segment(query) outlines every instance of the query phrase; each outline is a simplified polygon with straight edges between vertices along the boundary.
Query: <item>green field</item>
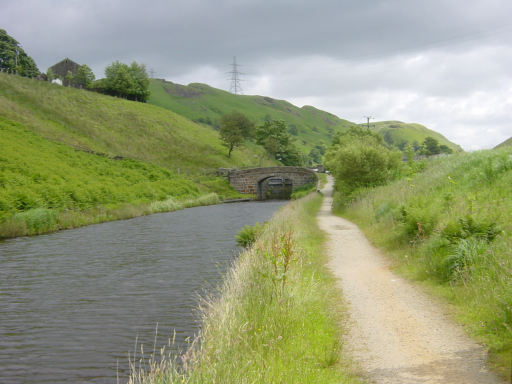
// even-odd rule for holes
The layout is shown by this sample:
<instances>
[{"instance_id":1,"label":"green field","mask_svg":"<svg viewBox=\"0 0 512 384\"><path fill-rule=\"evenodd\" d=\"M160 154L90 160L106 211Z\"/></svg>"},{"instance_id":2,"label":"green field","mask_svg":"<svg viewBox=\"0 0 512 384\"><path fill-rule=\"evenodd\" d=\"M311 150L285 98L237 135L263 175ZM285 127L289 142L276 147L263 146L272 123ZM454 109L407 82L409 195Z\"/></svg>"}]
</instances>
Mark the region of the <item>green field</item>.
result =
<instances>
[{"instance_id":1,"label":"green field","mask_svg":"<svg viewBox=\"0 0 512 384\"><path fill-rule=\"evenodd\" d=\"M512 190L512 149L508 147L501 149L457 154L429 161L424 171L385 186L361 192L342 214L359 224L372 241L389 252L401 272L424 283L433 292L446 298L454 306L457 319L466 326L470 334L488 346L493 363L504 373L510 373L510 355L512 351L512 255Z\"/></svg>"},{"instance_id":2,"label":"green field","mask_svg":"<svg viewBox=\"0 0 512 384\"><path fill-rule=\"evenodd\" d=\"M371 129L383 136L386 143L395 147L402 147L408 144L413 145L415 142L420 145L422 144L426 137L431 137L437 140L440 145L445 145L452 149L455 152L461 152L462 148L458 145L451 142L438 132L431 130L420 124L410 123L405 123L398 121L383 121L370 124Z\"/></svg>"},{"instance_id":3,"label":"green field","mask_svg":"<svg viewBox=\"0 0 512 384\"><path fill-rule=\"evenodd\" d=\"M202 84L195 83L185 86L162 80L152 79L150 86L151 94L148 102L173 111L192 120L214 128L218 127L221 116L235 111L241 112L258 125L263 123L266 119L283 120L287 123L289 130L293 125L296 129L296 134L291 135L296 138L296 145L307 154L316 145L330 145L331 139L335 133L346 129L355 124L327 112L319 110L311 106L297 107L286 101L260 96L237 95Z\"/></svg>"}]
</instances>

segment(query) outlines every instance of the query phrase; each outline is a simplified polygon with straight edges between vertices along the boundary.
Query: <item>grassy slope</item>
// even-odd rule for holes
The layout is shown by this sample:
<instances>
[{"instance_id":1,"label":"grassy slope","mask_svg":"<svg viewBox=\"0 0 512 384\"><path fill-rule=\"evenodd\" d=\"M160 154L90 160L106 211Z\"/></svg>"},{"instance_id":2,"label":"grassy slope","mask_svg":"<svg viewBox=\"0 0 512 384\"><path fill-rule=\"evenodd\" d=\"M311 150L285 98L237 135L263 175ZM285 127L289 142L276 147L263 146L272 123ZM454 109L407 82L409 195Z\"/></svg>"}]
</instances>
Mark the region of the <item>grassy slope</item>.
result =
<instances>
[{"instance_id":1,"label":"grassy slope","mask_svg":"<svg viewBox=\"0 0 512 384\"><path fill-rule=\"evenodd\" d=\"M512 146L512 137L510 138L496 146L495 148L500 148L510 146Z\"/></svg>"},{"instance_id":2,"label":"grassy slope","mask_svg":"<svg viewBox=\"0 0 512 384\"><path fill-rule=\"evenodd\" d=\"M257 165L261 160L266 164L274 164L263 156L263 149L250 143L244 149L234 151L232 158L228 158L216 132L169 111L155 106L118 99L82 90L67 88L38 81L0 73L0 110L2 135L0 142L0 237L7 237L41 233L61 228L68 228L100 221L131 217L158 211L177 209L194 202L179 203L167 199L194 199L214 191L222 197L239 196L229 186L226 180L215 176L216 168Z\"/></svg>"},{"instance_id":3,"label":"grassy slope","mask_svg":"<svg viewBox=\"0 0 512 384\"><path fill-rule=\"evenodd\" d=\"M427 136L437 139L440 145L445 144L455 152L463 151L461 147L453 143L437 132L429 129L422 125L414 123L405 123L398 121L383 121L381 122L376 122L371 124L372 129L385 137L388 136L392 141L394 145L396 145L403 141L411 144L415 141L421 144Z\"/></svg>"},{"instance_id":4,"label":"grassy slope","mask_svg":"<svg viewBox=\"0 0 512 384\"><path fill-rule=\"evenodd\" d=\"M321 195L313 194L306 198L289 204L276 215L265 227L264 232L253 248L243 253L236 261L220 289L219 294L203 305L203 320L200 343L182 357L186 370L179 370L180 364L174 364L172 359L164 359L162 364L153 365L150 372L134 371L130 383L185 383L360 383L351 373L350 362L344 360L340 336L341 330L339 293L335 287L335 280L325 268L325 255L322 245L325 236L316 226L316 215L321 203ZM291 243L287 242L287 234L291 234ZM286 262L287 254L290 261Z\"/></svg>"},{"instance_id":5,"label":"grassy slope","mask_svg":"<svg viewBox=\"0 0 512 384\"><path fill-rule=\"evenodd\" d=\"M191 174L196 174L221 167L230 167L257 164L257 155L263 151L256 146L234 151L232 159L228 159L216 132L193 122L173 112L154 106L120 99L85 91L7 75L0 72L0 114L11 120L22 124L29 129L52 141L61 142L76 148L91 150L107 154L132 158Z\"/></svg>"},{"instance_id":6,"label":"grassy slope","mask_svg":"<svg viewBox=\"0 0 512 384\"><path fill-rule=\"evenodd\" d=\"M343 214L358 223L376 244L388 250L402 271L412 277L423 281L437 293L447 298L454 306L457 318L466 326L471 334L488 345L494 362L504 373L509 374L512 349L512 245L512 194L510 188L512 181L512 149L508 148L497 150L459 154L432 161L425 171L414 176L367 192L349 206ZM496 226L502 232L494 239Z\"/></svg>"},{"instance_id":7,"label":"grassy slope","mask_svg":"<svg viewBox=\"0 0 512 384\"><path fill-rule=\"evenodd\" d=\"M77 151L66 145L52 142L45 139L21 125L0 117L0 237L7 237L41 233L63 228L68 228L93 222L130 217L165 210L179 209L187 200L197 199L204 195L193 182L177 175L162 167L131 159L116 160L103 156Z\"/></svg>"},{"instance_id":8,"label":"grassy slope","mask_svg":"<svg viewBox=\"0 0 512 384\"><path fill-rule=\"evenodd\" d=\"M212 124L217 123L222 115L234 111L240 111L258 124L262 124L267 114L272 119L281 119L286 121L289 126L293 124L298 128L297 144L300 149L307 152L316 145L322 144L329 145L333 133L346 129L354 124L346 120L341 119L334 115L309 106L299 108L286 101L259 96L237 95L202 84L190 84L186 86L153 79L150 86L151 92L149 103L154 104L173 111L195 121L210 119Z\"/></svg>"}]
</instances>

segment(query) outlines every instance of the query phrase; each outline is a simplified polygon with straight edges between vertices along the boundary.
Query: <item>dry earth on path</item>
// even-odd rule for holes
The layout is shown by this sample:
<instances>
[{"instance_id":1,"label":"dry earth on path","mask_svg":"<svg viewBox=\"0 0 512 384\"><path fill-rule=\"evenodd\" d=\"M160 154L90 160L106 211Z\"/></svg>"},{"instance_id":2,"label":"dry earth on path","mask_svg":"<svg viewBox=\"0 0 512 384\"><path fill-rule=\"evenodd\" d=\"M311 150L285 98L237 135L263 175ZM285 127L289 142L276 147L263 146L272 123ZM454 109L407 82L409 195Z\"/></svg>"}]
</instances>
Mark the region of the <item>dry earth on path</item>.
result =
<instances>
[{"instance_id":1,"label":"dry earth on path","mask_svg":"<svg viewBox=\"0 0 512 384\"><path fill-rule=\"evenodd\" d=\"M401 384L433 383L452 384L497 384L502 382L485 368L486 353L484 349L466 336L462 328L454 323L432 299L389 270L389 264L376 248L371 245L355 224L331 214L332 196L332 178L324 189L324 202L318 217L320 228L328 234L329 266L339 281L339 285L348 304L350 316L345 344L348 351L359 365L370 382Z\"/></svg>"}]
</instances>

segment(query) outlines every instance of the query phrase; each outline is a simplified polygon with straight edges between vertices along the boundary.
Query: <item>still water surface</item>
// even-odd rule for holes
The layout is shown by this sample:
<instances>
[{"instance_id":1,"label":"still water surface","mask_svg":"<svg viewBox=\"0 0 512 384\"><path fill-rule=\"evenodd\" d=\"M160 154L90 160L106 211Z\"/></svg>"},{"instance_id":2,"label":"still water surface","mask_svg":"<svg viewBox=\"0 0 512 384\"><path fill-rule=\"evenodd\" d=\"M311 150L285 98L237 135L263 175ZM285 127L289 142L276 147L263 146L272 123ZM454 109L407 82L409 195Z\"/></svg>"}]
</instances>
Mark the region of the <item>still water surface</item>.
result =
<instances>
[{"instance_id":1,"label":"still water surface","mask_svg":"<svg viewBox=\"0 0 512 384\"><path fill-rule=\"evenodd\" d=\"M184 210L95 225L36 237L11 239L0 243L0 383L115 383L118 374L123 383L126 379L128 364L128 353L133 354L136 339L145 346L145 351L152 351L157 322L159 333L157 347L165 344L175 329L178 345L198 330L197 295L217 284L235 255L235 234L243 225L266 221L284 202L250 202L192 208Z\"/></svg>"}]
</instances>

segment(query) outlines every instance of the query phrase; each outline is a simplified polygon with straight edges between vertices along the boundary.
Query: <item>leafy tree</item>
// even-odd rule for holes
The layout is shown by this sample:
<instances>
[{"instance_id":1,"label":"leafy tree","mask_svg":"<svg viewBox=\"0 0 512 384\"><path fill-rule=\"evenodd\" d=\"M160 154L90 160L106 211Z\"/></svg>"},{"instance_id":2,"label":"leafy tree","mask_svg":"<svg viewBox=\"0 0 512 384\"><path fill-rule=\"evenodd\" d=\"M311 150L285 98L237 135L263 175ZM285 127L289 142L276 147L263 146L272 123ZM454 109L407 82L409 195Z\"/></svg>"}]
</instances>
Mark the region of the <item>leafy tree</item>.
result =
<instances>
[{"instance_id":1,"label":"leafy tree","mask_svg":"<svg viewBox=\"0 0 512 384\"><path fill-rule=\"evenodd\" d=\"M286 165L300 165L304 162L304 158L293 144L290 135L288 134L285 122L281 120L271 120L266 122L261 126L257 127L256 132L256 142L264 147L270 156L280 161Z\"/></svg>"},{"instance_id":2,"label":"leafy tree","mask_svg":"<svg viewBox=\"0 0 512 384\"><path fill-rule=\"evenodd\" d=\"M74 84L79 87L84 88L90 88L95 79L95 76L90 67L84 64L80 66L78 70L74 79Z\"/></svg>"},{"instance_id":3,"label":"leafy tree","mask_svg":"<svg viewBox=\"0 0 512 384\"><path fill-rule=\"evenodd\" d=\"M136 101L146 102L149 96L149 79L144 65L134 62L129 66L126 64L117 61L106 67L105 72L106 78L93 83L93 89L99 92Z\"/></svg>"},{"instance_id":4,"label":"leafy tree","mask_svg":"<svg viewBox=\"0 0 512 384\"><path fill-rule=\"evenodd\" d=\"M448 146L443 144L444 145L440 145L439 148L441 153L452 154L453 152L453 150L449 147Z\"/></svg>"},{"instance_id":5,"label":"leafy tree","mask_svg":"<svg viewBox=\"0 0 512 384\"><path fill-rule=\"evenodd\" d=\"M355 127L354 128L336 137L336 143L327 150L325 157L325 164L331 171L336 180L337 188L348 196L358 188L375 186L383 184L393 177L399 169L401 162L401 153L397 151L392 151L386 148L382 142L382 138L370 131Z\"/></svg>"},{"instance_id":6,"label":"leafy tree","mask_svg":"<svg viewBox=\"0 0 512 384\"><path fill-rule=\"evenodd\" d=\"M243 137L249 139L253 137L254 135L255 126L253 122L248 119L245 115L239 112L233 112L226 115L221 116L221 127L229 125L233 126L237 126L240 130Z\"/></svg>"},{"instance_id":7,"label":"leafy tree","mask_svg":"<svg viewBox=\"0 0 512 384\"><path fill-rule=\"evenodd\" d=\"M56 76L52 69L50 67L47 71L46 76L47 74L47 79L50 83L51 82L56 78Z\"/></svg>"},{"instance_id":8,"label":"leafy tree","mask_svg":"<svg viewBox=\"0 0 512 384\"><path fill-rule=\"evenodd\" d=\"M277 158L277 155L286 149L290 142L290 137L286 130L286 123L282 120L272 120L264 122L264 124L256 129L256 141L266 149L270 156Z\"/></svg>"},{"instance_id":9,"label":"leafy tree","mask_svg":"<svg viewBox=\"0 0 512 384\"><path fill-rule=\"evenodd\" d=\"M326 148L324 144L322 143L320 144L316 144L314 148L318 150L320 154L321 155L323 156L325 154L326 150Z\"/></svg>"},{"instance_id":10,"label":"leafy tree","mask_svg":"<svg viewBox=\"0 0 512 384\"><path fill-rule=\"evenodd\" d=\"M71 86L73 83L74 77L71 71L68 70L66 75L64 79L64 85L67 86Z\"/></svg>"},{"instance_id":11,"label":"leafy tree","mask_svg":"<svg viewBox=\"0 0 512 384\"><path fill-rule=\"evenodd\" d=\"M434 138L433 138L429 136L427 137L426 137L423 143L423 154L430 156L439 154L441 152L440 150L438 141Z\"/></svg>"},{"instance_id":12,"label":"leafy tree","mask_svg":"<svg viewBox=\"0 0 512 384\"><path fill-rule=\"evenodd\" d=\"M322 156L318 149L317 148L313 148L308 155L312 163L320 164L321 162Z\"/></svg>"},{"instance_id":13,"label":"leafy tree","mask_svg":"<svg viewBox=\"0 0 512 384\"><path fill-rule=\"evenodd\" d=\"M291 124L289 127L289 133L292 135L297 136L298 134L298 130L296 126L297 125Z\"/></svg>"},{"instance_id":14,"label":"leafy tree","mask_svg":"<svg viewBox=\"0 0 512 384\"><path fill-rule=\"evenodd\" d=\"M15 39L8 35L6 31L0 28L0 70L18 74L25 77L38 77L40 73L33 59L27 55L20 45Z\"/></svg>"},{"instance_id":15,"label":"leafy tree","mask_svg":"<svg viewBox=\"0 0 512 384\"><path fill-rule=\"evenodd\" d=\"M233 149L243 144L245 135L249 135L251 130L251 123L242 113L233 112L232 114L221 116L220 127L220 137L223 143L228 149L228 157L230 157Z\"/></svg>"}]
</instances>

